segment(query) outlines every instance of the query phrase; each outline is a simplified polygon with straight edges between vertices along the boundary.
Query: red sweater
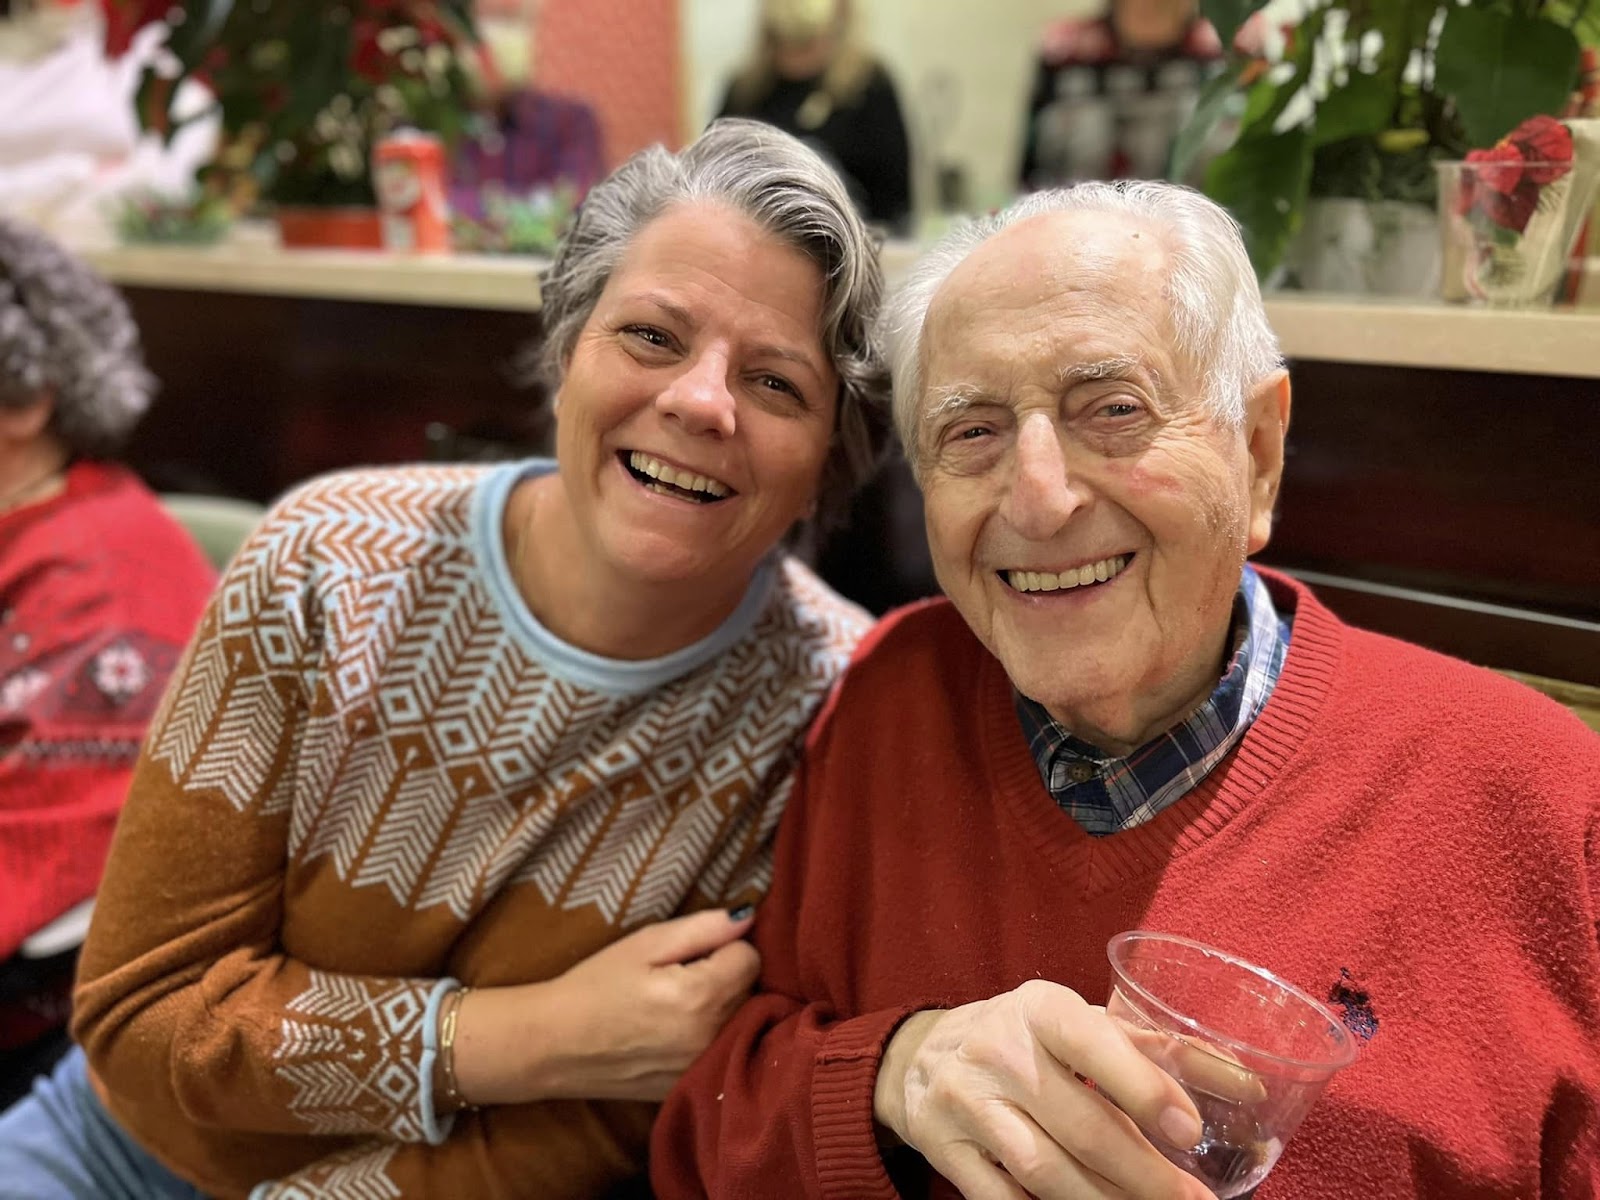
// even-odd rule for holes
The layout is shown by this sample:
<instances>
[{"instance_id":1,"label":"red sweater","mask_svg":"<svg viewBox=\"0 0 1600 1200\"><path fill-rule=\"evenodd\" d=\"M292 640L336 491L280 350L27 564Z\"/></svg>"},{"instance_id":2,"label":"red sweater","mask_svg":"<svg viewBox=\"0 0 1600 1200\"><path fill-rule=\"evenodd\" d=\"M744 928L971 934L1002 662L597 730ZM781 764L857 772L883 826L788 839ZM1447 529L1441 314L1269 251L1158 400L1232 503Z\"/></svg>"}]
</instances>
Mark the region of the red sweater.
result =
<instances>
[{"instance_id":1,"label":"red sweater","mask_svg":"<svg viewBox=\"0 0 1600 1200\"><path fill-rule=\"evenodd\" d=\"M68 470L65 490L47 501L0 514L0 961L12 954L25 938L95 892L143 734L214 584L215 574L195 544L132 473L118 466L82 461Z\"/></svg>"},{"instance_id":2,"label":"red sweater","mask_svg":"<svg viewBox=\"0 0 1600 1200\"><path fill-rule=\"evenodd\" d=\"M1342 624L1301 587L1264 570L1280 610L1295 612L1290 652L1274 695L1237 750L1194 791L1145 825L1102 839L1089 838L1047 795L1019 729L1004 672L944 601L891 616L865 643L816 729L779 838L774 884L757 921L763 985L682 1081L659 1116L651 1146L657 1197L895 1196L875 1143L870 1101L883 1043L908 1012L974 1002L1043 976L1103 1003L1109 991L1106 939L1130 927L1176 932L1237 952L1330 1000L1365 1041L1358 1062L1335 1078L1257 1194L1260 1200L1393 1197L1590 1199L1600 1178L1600 739L1559 705L1492 673ZM956 1194L937 1178L927 1194Z\"/></svg>"}]
</instances>

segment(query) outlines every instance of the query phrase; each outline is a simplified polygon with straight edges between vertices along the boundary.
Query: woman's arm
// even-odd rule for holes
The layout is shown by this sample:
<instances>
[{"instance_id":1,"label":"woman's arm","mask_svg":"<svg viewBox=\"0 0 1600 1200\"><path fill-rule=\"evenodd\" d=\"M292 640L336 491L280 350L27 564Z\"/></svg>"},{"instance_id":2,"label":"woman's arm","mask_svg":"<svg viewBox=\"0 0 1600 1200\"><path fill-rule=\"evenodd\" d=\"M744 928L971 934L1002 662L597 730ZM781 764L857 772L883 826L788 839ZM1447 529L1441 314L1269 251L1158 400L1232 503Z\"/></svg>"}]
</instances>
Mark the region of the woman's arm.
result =
<instances>
[{"instance_id":1,"label":"woman's arm","mask_svg":"<svg viewBox=\"0 0 1600 1200\"><path fill-rule=\"evenodd\" d=\"M98 897L95 919L81 957L73 1028L103 1084L143 1115L251 1131L330 1134L371 1133L407 1141L442 1136L430 1115L431 1083L424 1061L430 1021L449 983L432 976L386 977L315 969L283 952L284 878L296 813L294 766L305 709L306 679L314 664L315 617L291 573L277 569L292 559L293 520L268 521L221 584L145 741ZM352 946L362 938L359 913L349 915Z\"/></svg>"}]
</instances>

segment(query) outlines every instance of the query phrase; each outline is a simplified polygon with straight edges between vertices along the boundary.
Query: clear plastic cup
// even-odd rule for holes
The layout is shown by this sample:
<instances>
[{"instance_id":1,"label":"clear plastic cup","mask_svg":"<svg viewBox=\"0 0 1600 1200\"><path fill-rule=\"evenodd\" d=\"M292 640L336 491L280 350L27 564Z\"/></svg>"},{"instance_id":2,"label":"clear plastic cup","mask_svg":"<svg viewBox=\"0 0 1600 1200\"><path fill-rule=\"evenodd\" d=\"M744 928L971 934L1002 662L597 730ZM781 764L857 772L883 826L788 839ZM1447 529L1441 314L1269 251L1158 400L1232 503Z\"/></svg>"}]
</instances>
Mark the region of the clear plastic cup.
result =
<instances>
[{"instance_id":1,"label":"clear plastic cup","mask_svg":"<svg viewBox=\"0 0 1600 1200\"><path fill-rule=\"evenodd\" d=\"M1203 1181L1222 1200L1248 1196L1268 1176L1284 1147L1331 1077L1357 1057L1355 1039L1334 1012L1305 992L1237 956L1185 938L1144 931L1129 931L1114 936L1107 945L1115 980L1106 1011L1123 1023L1138 1048L1175 1078L1195 1102L1202 1118L1203 1136L1199 1146L1180 1152L1155 1133L1150 1139L1174 1164Z\"/></svg>"}]
</instances>

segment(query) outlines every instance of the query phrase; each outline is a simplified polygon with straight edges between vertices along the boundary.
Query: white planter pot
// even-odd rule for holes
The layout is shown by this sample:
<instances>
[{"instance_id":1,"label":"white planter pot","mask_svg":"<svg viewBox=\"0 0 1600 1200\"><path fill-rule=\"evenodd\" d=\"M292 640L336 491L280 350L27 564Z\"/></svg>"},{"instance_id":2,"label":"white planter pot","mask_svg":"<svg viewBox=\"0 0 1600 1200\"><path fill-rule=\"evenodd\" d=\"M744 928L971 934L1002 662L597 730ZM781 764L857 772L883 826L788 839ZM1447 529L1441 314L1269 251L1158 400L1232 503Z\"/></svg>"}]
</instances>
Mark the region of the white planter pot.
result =
<instances>
[{"instance_id":1,"label":"white planter pot","mask_svg":"<svg viewBox=\"0 0 1600 1200\"><path fill-rule=\"evenodd\" d=\"M1368 201L1338 198L1309 199L1300 233L1289 249L1289 265L1303 288L1316 291L1402 296L1437 297L1440 277L1441 235L1434 207L1399 201Z\"/></svg>"}]
</instances>

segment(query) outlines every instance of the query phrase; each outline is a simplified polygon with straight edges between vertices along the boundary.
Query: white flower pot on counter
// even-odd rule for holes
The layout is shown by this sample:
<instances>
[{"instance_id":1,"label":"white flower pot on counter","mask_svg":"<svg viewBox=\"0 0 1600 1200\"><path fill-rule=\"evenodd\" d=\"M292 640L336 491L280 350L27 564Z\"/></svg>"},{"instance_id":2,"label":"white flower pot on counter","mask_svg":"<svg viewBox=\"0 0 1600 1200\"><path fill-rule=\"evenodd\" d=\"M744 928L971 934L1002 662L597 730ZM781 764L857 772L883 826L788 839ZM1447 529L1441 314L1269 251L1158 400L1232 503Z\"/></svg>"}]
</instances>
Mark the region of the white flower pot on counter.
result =
<instances>
[{"instance_id":1,"label":"white flower pot on counter","mask_svg":"<svg viewBox=\"0 0 1600 1200\"><path fill-rule=\"evenodd\" d=\"M1433 298L1437 296L1440 276L1441 236L1434 207L1402 201L1370 201L1342 198L1312 198L1307 203L1301 230L1289 249L1286 263L1302 288L1310 291Z\"/></svg>"}]
</instances>

